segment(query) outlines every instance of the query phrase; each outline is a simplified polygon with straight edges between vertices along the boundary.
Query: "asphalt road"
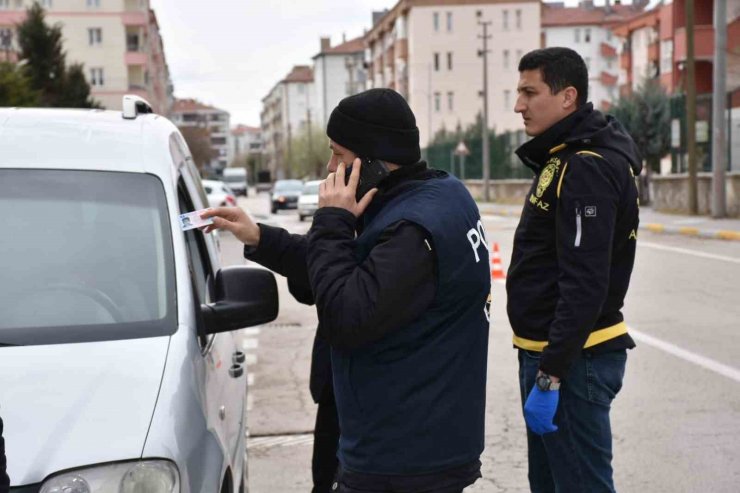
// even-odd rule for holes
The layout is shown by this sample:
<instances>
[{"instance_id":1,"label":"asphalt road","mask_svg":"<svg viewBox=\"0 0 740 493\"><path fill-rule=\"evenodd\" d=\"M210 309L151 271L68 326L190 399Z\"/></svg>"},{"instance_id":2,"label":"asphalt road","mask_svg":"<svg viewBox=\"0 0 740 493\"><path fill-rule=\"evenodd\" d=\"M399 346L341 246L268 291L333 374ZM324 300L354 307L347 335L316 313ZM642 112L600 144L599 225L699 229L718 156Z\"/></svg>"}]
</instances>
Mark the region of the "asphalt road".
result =
<instances>
[{"instance_id":1,"label":"asphalt road","mask_svg":"<svg viewBox=\"0 0 740 493\"><path fill-rule=\"evenodd\" d=\"M618 491L641 493L676 492L740 492L740 362L740 243L643 233L640 237L636 266L624 311L638 348L630 352L624 386L614 403L612 414L615 478ZM279 279L281 312L275 323L248 331L244 344L249 355L250 390L249 428L250 492L310 492L310 453L315 408L308 393L309 360L316 317L313 308L298 304L289 294L284 279ZM511 345L511 332L505 313L506 292L502 283L494 283L487 400L486 447L482 458L484 478L465 491L470 492L528 492L526 476L526 445L516 379L516 354ZM260 221L269 222L299 233L307 231L310 222L300 223L294 210L270 216L267 194L253 195L239 203ZM516 218L483 216L488 238L500 244L504 268L508 267ZM224 263L244 263L240 245L227 233L221 236Z\"/></svg>"}]
</instances>

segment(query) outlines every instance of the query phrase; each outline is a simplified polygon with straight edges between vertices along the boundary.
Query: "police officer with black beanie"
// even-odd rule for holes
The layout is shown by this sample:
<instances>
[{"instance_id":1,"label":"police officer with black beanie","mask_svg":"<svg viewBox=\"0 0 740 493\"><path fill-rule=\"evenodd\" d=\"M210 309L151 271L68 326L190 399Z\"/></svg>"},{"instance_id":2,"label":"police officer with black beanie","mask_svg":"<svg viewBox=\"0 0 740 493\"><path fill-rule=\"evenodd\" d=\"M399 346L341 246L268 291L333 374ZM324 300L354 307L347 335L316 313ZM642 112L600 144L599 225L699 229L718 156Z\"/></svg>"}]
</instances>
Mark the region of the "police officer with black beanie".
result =
<instances>
[{"instance_id":1,"label":"police officer with black beanie","mask_svg":"<svg viewBox=\"0 0 740 493\"><path fill-rule=\"evenodd\" d=\"M238 208L216 208L203 216L215 218L212 228L228 229L246 244L245 256L287 277L291 292L300 302L316 304L319 322L312 355L311 394L319 404L314 450L314 491L375 492L391 491L457 493L480 477L480 455L483 449L490 282L487 247L478 209L464 186L448 174L428 168L420 159L419 134L413 113L401 95L389 89L372 89L342 100L332 113L326 129L332 154L327 165L329 175L320 188L319 207L308 235L292 235L283 229L254 223ZM358 201L355 194L363 161L380 160L388 175ZM332 419L339 418L340 440L332 443Z\"/></svg>"}]
</instances>

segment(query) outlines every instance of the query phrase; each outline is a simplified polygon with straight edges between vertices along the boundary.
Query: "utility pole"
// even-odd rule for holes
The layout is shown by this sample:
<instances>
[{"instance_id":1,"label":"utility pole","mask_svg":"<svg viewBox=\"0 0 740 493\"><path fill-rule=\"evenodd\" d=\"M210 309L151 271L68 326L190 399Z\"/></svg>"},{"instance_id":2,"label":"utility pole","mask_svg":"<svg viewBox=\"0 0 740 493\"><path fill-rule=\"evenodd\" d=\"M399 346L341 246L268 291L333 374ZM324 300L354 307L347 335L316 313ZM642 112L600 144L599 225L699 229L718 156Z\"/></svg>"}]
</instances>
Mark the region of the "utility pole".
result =
<instances>
[{"instance_id":1,"label":"utility pole","mask_svg":"<svg viewBox=\"0 0 740 493\"><path fill-rule=\"evenodd\" d=\"M726 111L726 79L727 61L726 57L727 43L727 35L726 0L714 0L714 17L715 43L713 77L713 131L712 150L713 164L713 187L711 213L714 218L721 218L726 216L725 178L725 173L727 166L727 144L725 115Z\"/></svg>"},{"instance_id":2,"label":"utility pole","mask_svg":"<svg viewBox=\"0 0 740 493\"><path fill-rule=\"evenodd\" d=\"M483 40L483 49L478 51L478 55L483 57L483 92L482 90L483 104L482 149L484 198L486 202L490 201L490 192L489 188L490 184L489 170L490 164L490 157L488 129L488 87L487 64L487 55L489 52L487 42L492 36L488 35L488 26L492 24L491 21L485 21L479 20L478 24L482 26L483 30L483 35L478 37ZM476 16L480 19L482 16L482 11L478 11Z\"/></svg>"},{"instance_id":3,"label":"utility pole","mask_svg":"<svg viewBox=\"0 0 740 493\"><path fill-rule=\"evenodd\" d=\"M686 32L687 42L686 65L686 106L687 128L688 174L688 199L689 213L693 215L698 214L697 158L696 145L696 98L694 44L694 0L685 0L686 14Z\"/></svg>"}]
</instances>

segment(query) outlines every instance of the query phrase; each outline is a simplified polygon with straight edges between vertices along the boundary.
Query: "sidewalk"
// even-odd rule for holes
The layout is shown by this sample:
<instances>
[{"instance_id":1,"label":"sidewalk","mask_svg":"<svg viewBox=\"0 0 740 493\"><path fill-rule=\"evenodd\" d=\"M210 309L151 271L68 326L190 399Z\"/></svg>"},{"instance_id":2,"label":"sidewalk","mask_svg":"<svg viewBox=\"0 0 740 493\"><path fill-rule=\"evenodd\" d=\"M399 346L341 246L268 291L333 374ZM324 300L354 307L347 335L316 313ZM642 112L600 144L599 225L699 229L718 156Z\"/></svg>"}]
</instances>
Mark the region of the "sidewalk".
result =
<instances>
[{"instance_id":1,"label":"sidewalk","mask_svg":"<svg viewBox=\"0 0 740 493\"><path fill-rule=\"evenodd\" d=\"M650 207L643 206L640 210L640 229L656 233L673 234L705 238L740 241L740 219L714 219L708 216L691 216L675 214L668 214L655 211ZM523 205L511 205L479 202L478 205L481 215L491 215L519 217Z\"/></svg>"}]
</instances>

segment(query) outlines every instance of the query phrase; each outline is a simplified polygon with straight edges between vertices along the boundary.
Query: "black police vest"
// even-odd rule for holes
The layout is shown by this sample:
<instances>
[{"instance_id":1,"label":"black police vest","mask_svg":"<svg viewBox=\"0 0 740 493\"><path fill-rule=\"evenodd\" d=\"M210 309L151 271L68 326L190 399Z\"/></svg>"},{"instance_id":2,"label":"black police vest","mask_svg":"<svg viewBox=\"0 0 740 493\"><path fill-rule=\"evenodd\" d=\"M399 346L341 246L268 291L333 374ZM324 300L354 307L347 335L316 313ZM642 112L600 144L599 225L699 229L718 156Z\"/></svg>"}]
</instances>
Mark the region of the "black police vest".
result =
<instances>
[{"instance_id":1,"label":"black police vest","mask_svg":"<svg viewBox=\"0 0 740 493\"><path fill-rule=\"evenodd\" d=\"M484 447L484 425L490 298L490 276L488 250L477 206L461 182L449 175L441 178L424 181L397 196L368 221L357 242L358 261L365 259L384 229L401 220L413 222L428 232L437 260L437 287L435 299L425 314L408 325L393 331L377 342L350 351L332 349L333 378L341 431L338 456L343 467L352 471L372 474L407 475L431 472L468 463L478 459Z\"/></svg>"}]
</instances>

